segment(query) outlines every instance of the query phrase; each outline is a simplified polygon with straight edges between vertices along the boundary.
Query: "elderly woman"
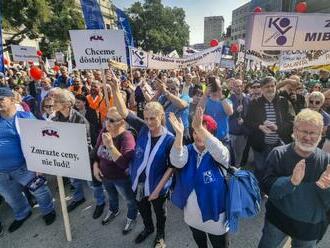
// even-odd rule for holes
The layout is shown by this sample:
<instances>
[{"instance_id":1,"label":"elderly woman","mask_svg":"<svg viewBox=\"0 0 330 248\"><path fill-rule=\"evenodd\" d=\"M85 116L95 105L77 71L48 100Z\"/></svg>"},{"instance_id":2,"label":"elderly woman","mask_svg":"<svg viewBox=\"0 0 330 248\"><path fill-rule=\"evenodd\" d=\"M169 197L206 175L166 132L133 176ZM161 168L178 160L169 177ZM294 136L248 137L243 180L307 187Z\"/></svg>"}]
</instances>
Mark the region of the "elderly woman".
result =
<instances>
[{"instance_id":1,"label":"elderly woman","mask_svg":"<svg viewBox=\"0 0 330 248\"><path fill-rule=\"evenodd\" d=\"M319 112L323 117L324 125L324 133L330 124L330 115L321 108L323 105L325 101L325 97L324 94L318 91L314 91L308 95L306 100L307 102L307 107L312 110Z\"/></svg>"},{"instance_id":2,"label":"elderly woman","mask_svg":"<svg viewBox=\"0 0 330 248\"><path fill-rule=\"evenodd\" d=\"M209 238L213 247L228 247L228 228L226 224L225 211L225 202L227 191L224 175L220 168L218 163L228 167L229 159L229 151L214 135L216 132L217 124L211 116L203 115L202 109L198 107L192 123L194 143L183 147L183 133L184 127L182 121L177 119L173 113L170 114L170 121L176 132L176 138L171 150L170 157L171 163L176 167L180 169L177 173L175 187L172 197L172 201L175 205L184 210L184 220L190 228L194 239L199 248L207 247L207 237Z\"/></svg>"},{"instance_id":3,"label":"elderly woman","mask_svg":"<svg viewBox=\"0 0 330 248\"><path fill-rule=\"evenodd\" d=\"M128 111L120 93L120 82L110 69L107 74L107 80L111 85L114 98L114 102L122 118L126 120L138 133L137 142L135 153L130 170L130 174L132 183L132 189L137 193L136 198L138 202L138 207L142 217L145 227L143 231L135 238L135 243L140 243L146 239L150 234L154 232L154 225L152 219L151 205L153 205L157 221L157 234L154 243L154 247L165 247L165 241L166 201L168 191L171 181L167 182L161 191L158 198L149 201L148 197L154 190L158 184L169 166L169 155L174 139L173 135L165 128L165 114L162 105L157 102L150 102L145 105L144 112L144 121Z\"/></svg>"},{"instance_id":4,"label":"elderly woman","mask_svg":"<svg viewBox=\"0 0 330 248\"><path fill-rule=\"evenodd\" d=\"M134 137L131 132L126 130L126 123L115 107L109 109L106 120L106 128L102 130L99 136L95 150L97 154L97 158L93 166L94 175L96 179L102 182L109 196L109 210L102 222L103 226L109 223L119 214L119 204L118 193L126 200L128 211L126 224L122 232L126 234L131 231L135 224L138 210L134 194L131 188L131 183L128 174L129 163L134 155L135 142Z\"/></svg>"},{"instance_id":5,"label":"elderly woman","mask_svg":"<svg viewBox=\"0 0 330 248\"><path fill-rule=\"evenodd\" d=\"M89 124L85 117L73 108L75 103L75 97L69 90L57 88L53 93L54 105L54 109L56 112L56 116L51 120L55 121L84 124L86 125L87 141L91 151L91 141L90 137ZM68 206L68 211L70 212L85 202L85 199L83 189L83 181L78 179L70 179L72 186L73 184L74 190L72 200ZM94 198L96 198L96 207L93 216L94 219L100 217L103 211L105 204L105 198L102 186L94 185L91 186L91 183L89 183L94 192Z\"/></svg>"},{"instance_id":6,"label":"elderly woman","mask_svg":"<svg viewBox=\"0 0 330 248\"><path fill-rule=\"evenodd\" d=\"M44 97L41 103L41 119L49 121L50 120L55 117L54 105L54 101L53 98L47 96L45 97Z\"/></svg>"}]
</instances>

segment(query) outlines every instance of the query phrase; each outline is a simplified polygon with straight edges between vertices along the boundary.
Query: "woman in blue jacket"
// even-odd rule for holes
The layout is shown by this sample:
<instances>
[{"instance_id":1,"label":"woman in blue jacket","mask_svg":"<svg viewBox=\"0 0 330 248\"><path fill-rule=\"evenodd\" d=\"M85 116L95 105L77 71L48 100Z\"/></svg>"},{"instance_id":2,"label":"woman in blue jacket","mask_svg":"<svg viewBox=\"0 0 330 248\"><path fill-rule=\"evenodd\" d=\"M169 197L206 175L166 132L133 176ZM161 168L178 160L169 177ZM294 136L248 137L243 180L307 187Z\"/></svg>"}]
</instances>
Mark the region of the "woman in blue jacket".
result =
<instances>
[{"instance_id":1,"label":"woman in blue jacket","mask_svg":"<svg viewBox=\"0 0 330 248\"><path fill-rule=\"evenodd\" d=\"M225 210L227 190L224 174L219 167L219 163L227 167L229 162L229 151L214 135L216 132L217 124L211 116L203 115L203 110L199 107L196 112L192 123L194 143L186 146L182 145L183 134L184 128L181 120L177 120L174 114L171 114L169 119L176 133L176 138L170 153L170 160L172 165L179 169L176 175L176 183L172 197L172 201L175 205L184 210L184 220L188 225L192 231L193 237L199 248L203 248L207 247L207 237L209 238L213 247L223 248L228 247L228 226L226 222Z\"/></svg>"},{"instance_id":2,"label":"woman in blue jacket","mask_svg":"<svg viewBox=\"0 0 330 248\"><path fill-rule=\"evenodd\" d=\"M114 99L114 103L118 111L128 124L132 126L138 133L136 143L135 154L131 163L130 174L133 192L136 192L136 198L138 202L138 207L145 226L144 230L135 238L135 243L140 243L146 239L150 234L154 232L154 225L152 219L151 204L153 207L157 221L157 234L154 243L154 247L165 247L164 236L165 236L166 204L167 193L172 180L167 181L162 188L158 197L152 200L148 198L155 189L169 166L169 154L175 137L165 128L165 115L164 110L161 104L157 102L149 102L144 109L144 121L127 110L125 103L120 92L120 83L118 79L110 69L107 75L107 82L110 83Z\"/></svg>"}]
</instances>

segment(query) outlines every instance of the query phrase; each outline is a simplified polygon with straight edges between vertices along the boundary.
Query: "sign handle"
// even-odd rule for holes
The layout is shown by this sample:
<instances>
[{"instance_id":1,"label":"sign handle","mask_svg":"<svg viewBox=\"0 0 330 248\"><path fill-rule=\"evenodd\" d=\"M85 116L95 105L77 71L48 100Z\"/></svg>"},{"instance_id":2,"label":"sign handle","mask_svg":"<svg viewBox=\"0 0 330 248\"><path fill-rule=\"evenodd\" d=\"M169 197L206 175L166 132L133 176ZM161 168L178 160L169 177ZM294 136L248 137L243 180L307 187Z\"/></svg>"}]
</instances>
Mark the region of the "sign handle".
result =
<instances>
[{"instance_id":1,"label":"sign handle","mask_svg":"<svg viewBox=\"0 0 330 248\"><path fill-rule=\"evenodd\" d=\"M57 180L59 189L59 193L60 197L62 212L64 221L64 225L66 234L67 241L72 241L72 238L70 224L65 198L65 194L64 189L63 179L61 176L57 176Z\"/></svg>"}]
</instances>

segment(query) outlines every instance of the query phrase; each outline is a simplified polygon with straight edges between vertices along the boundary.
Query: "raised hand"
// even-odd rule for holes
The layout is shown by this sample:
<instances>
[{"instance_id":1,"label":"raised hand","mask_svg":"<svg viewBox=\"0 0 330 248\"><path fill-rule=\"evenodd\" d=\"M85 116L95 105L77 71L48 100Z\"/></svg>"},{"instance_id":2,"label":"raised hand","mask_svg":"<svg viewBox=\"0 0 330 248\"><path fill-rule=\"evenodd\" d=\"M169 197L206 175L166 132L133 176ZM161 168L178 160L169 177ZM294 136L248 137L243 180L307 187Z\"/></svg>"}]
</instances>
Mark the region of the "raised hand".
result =
<instances>
[{"instance_id":1,"label":"raised hand","mask_svg":"<svg viewBox=\"0 0 330 248\"><path fill-rule=\"evenodd\" d=\"M200 107L198 107L196 111L192 122L192 126L194 130L198 130L198 129L202 128L203 116L203 109Z\"/></svg>"},{"instance_id":2,"label":"raised hand","mask_svg":"<svg viewBox=\"0 0 330 248\"><path fill-rule=\"evenodd\" d=\"M120 82L119 80L111 68L109 66L109 68L106 72L106 82L110 85L112 89L117 90L121 89L120 88Z\"/></svg>"},{"instance_id":3,"label":"raised hand","mask_svg":"<svg viewBox=\"0 0 330 248\"><path fill-rule=\"evenodd\" d=\"M169 115L169 120L173 128L174 129L176 134L183 134L184 130L184 126L182 121L181 118L177 119L174 113L171 112Z\"/></svg>"},{"instance_id":4,"label":"raised hand","mask_svg":"<svg viewBox=\"0 0 330 248\"><path fill-rule=\"evenodd\" d=\"M302 181L305 175L305 168L306 166L305 161L306 160L302 159L296 165L293 171L293 173L291 177L291 181L293 185L298 186Z\"/></svg>"},{"instance_id":5,"label":"raised hand","mask_svg":"<svg viewBox=\"0 0 330 248\"><path fill-rule=\"evenodd\" d=\"M326 189L330 187L330 165L328 165L326 170L322 173L319 179L316 183L316 185L322 189Z\"/></svg>"}]
</instances>

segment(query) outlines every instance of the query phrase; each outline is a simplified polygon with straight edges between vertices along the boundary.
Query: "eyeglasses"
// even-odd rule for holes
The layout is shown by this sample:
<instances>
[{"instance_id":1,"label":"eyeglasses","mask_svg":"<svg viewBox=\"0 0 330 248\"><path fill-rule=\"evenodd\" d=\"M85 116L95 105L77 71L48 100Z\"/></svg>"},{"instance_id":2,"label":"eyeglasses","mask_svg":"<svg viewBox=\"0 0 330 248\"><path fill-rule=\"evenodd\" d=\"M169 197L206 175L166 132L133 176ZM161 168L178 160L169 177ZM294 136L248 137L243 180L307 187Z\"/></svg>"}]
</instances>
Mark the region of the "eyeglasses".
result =
<instances>
[{"instance_id":1,"label":"eyeglasses","mask_svg":"<svg viewBox=\"0 0 330 248\"><path fill-rule=\"evenodd\" d=\"M116 119L118 120L110 118L106 118L106 122L107 121L111 123L115 123L120 121L123 119L118 119L120 120Z\"/></svg>"},{"instance_id":2,"label":"eyeglasses","mask_svg":"<svg viewBox=\"0 0 330 248\"><path fill-rule=\"evenodd\" d=\"M303 130L296 128L296 130L302 134L304 136L308 136L308 134L311 138L315 139L319 137L321 133L322 132L309 132L305 130Z\"/></svg>"},{"instance_id":3,"label":"eyeglasses","mask_svg":"<svg viewBox=\"0 0 330 248\"><path fill-rule=\"evenodd\" d=\"M309 100L309 103L314 105L318 105L322 102L321 101L317 101Z\"/></svg>"},{"instance_id":4,"label":"eyeglasses","mask_svg":"<svg viewBox=\"0 0 330 248\"><path fill-rule=\"evenodd\" d=\"M53 108L55 106L53 105L44 105L44 108Z\"/></svg>"}]
</instances>

